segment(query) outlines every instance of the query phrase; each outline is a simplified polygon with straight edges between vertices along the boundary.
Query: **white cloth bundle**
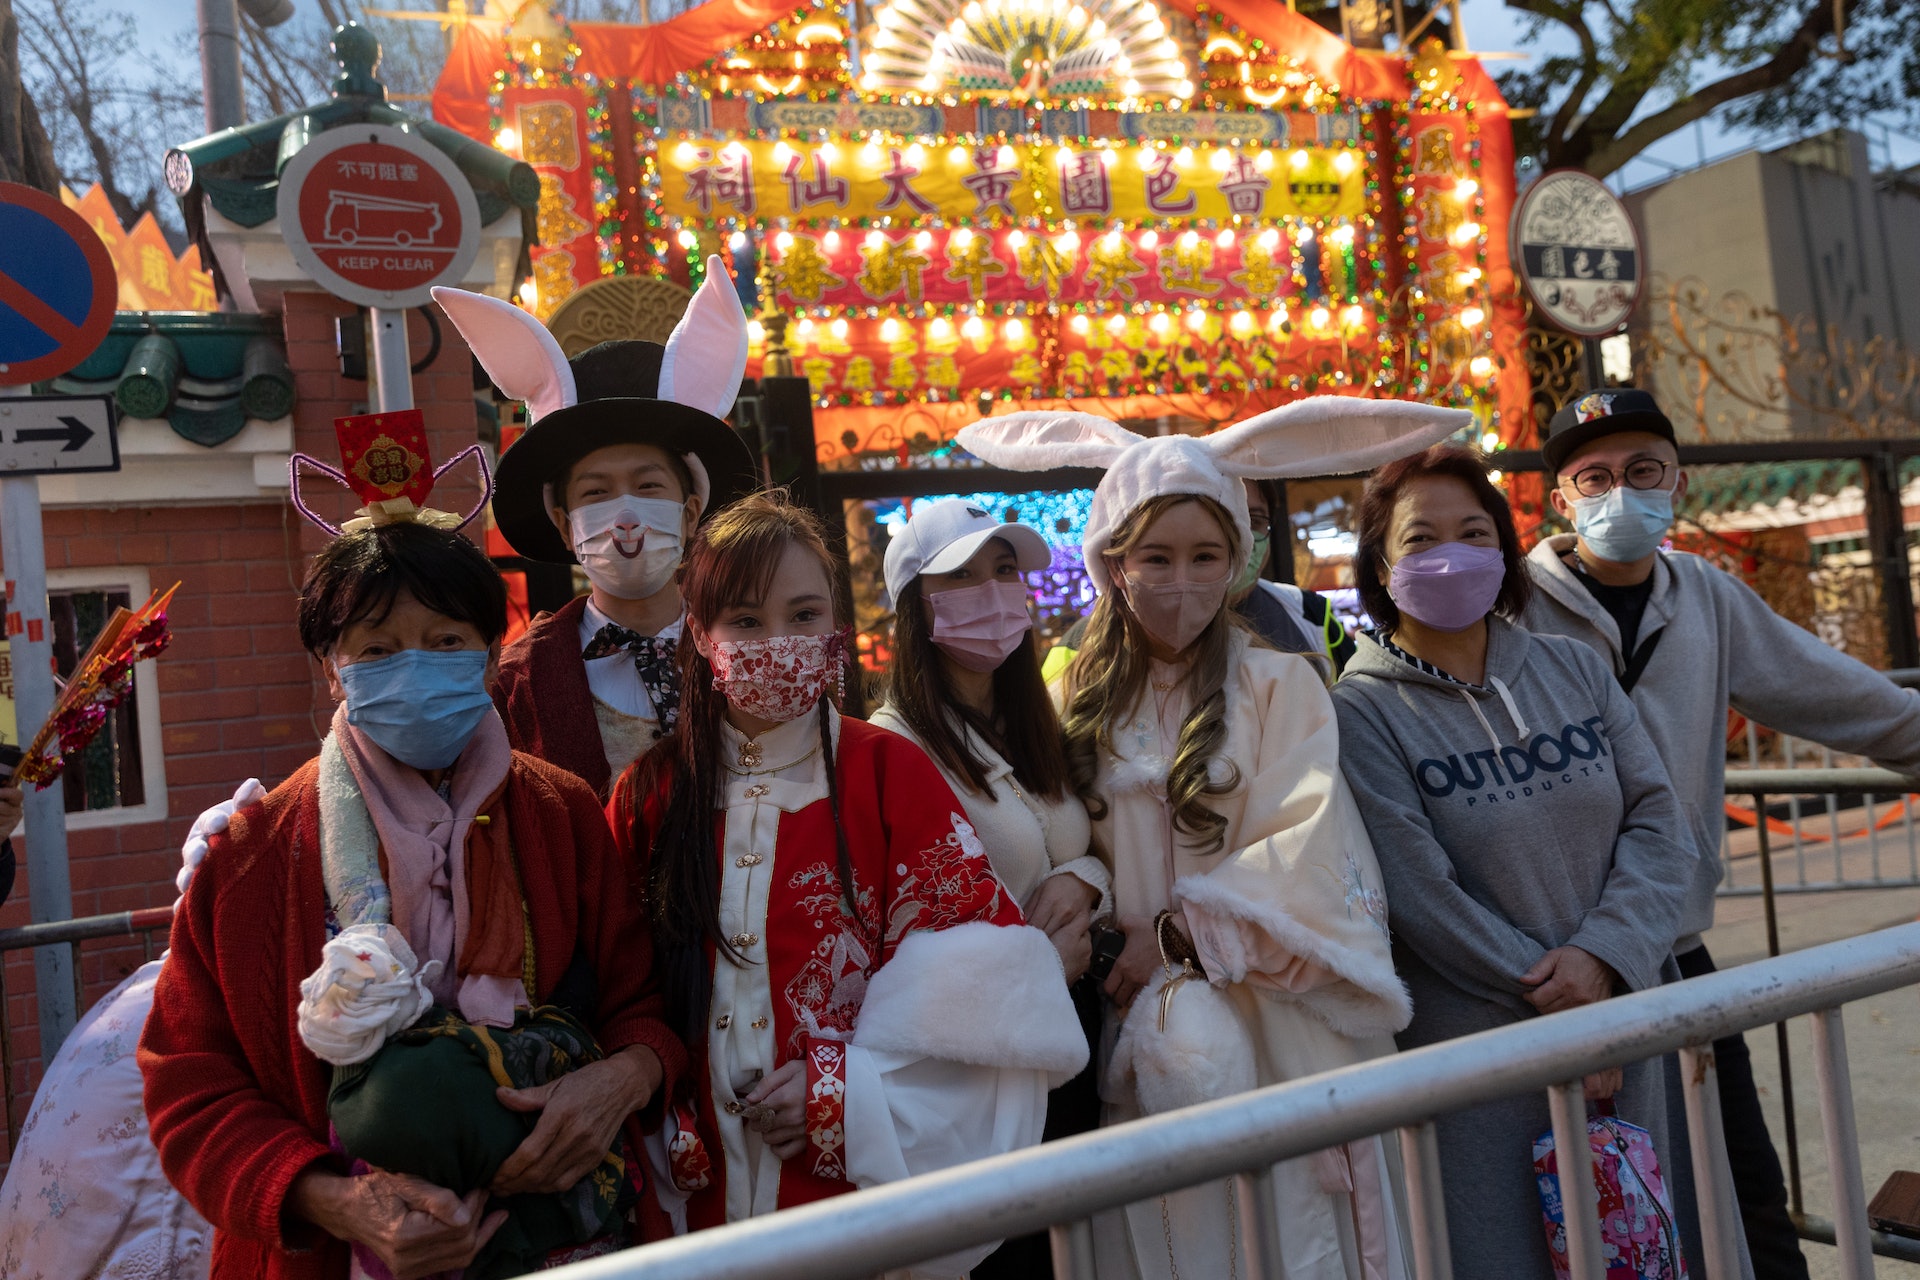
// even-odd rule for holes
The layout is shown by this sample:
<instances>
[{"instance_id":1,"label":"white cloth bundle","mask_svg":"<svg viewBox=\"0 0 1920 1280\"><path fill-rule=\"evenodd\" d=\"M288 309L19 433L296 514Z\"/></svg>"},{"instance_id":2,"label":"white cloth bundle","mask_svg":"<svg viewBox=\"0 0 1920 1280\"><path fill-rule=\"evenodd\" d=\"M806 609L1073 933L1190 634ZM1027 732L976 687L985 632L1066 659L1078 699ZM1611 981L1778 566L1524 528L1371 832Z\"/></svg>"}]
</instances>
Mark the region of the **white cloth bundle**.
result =
<instances>
[{"instance_id":1,"label":"white cloth bundle","mask_svg":"<svg viewBox=\"0 0 1920 1280\"><path fill-rule=\"evenodd\" d=\"M439 969L438 960L422 967L400 931L390 924L361 924L348 927L324 945L320 966L301 983L302 998L296 1017L302 1041L318 1058L338 1066L364 1062L376 1053L388 1037L408 1027L434 1003L427 984Z\"/></svg>"}]
</instances>

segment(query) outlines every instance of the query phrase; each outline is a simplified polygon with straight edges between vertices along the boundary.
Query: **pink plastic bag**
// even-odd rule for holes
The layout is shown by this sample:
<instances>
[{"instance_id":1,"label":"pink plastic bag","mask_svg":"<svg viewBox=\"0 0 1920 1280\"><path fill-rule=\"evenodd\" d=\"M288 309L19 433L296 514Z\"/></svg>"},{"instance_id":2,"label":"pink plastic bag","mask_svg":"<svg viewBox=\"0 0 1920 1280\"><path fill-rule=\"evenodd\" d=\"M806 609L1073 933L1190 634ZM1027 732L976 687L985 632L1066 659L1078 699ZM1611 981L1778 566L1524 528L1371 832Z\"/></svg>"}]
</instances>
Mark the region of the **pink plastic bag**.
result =
<instances>
[{"instance_id":1,"label":"pink plastic bag","mask_svg":"<svg viewBox=\"0 0 1920 1280\"><path fill-rule=\"evenodd\" d=\"M1670 1197L1666 1190L1649 1131L1616 1118L1609 1103L1588 1117L1588 1134L1601 1223L1602 1255L1607 1267L1607 1280L1686 1280L1687 1274ZM1549 1247L1553 1257L1556 1280L1570 1280L1564 1211L1552 1131L1548 1131L1533 1144L1534 1163Z\"/></svg>"}]
</instances>

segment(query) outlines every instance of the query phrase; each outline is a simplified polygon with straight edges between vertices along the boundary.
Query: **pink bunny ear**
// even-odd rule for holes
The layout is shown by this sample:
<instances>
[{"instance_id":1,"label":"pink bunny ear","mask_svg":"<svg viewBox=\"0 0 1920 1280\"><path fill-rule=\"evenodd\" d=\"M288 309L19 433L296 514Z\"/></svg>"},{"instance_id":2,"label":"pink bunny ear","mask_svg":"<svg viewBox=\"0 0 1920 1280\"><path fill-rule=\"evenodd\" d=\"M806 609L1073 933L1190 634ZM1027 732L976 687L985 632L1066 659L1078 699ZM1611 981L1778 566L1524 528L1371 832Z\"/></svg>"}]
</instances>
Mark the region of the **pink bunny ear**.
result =
<instances>
[{"instance_id":1,"label":"pink bunny ear","mask_svg":"<svg viewBox=\"0 0 1920 1280\"><path fill-rule=\"evenodd\" d=\"M990 464L1014 470L1030 471L1069 466L1110 467L1124 451L1145 439L1109 420L1088 414L1068 411L1029 410L983 419L961 428L956 437L961 446Z\"/></svg>"},{"instance_id":2,"label":"pink bunny ear","mask_svg":"<svg viewBox=\"0 0 1920 1280\"><path fill-rule=\"evenodd\" d=\"M1224 473L1249 478L1281 478L1344 474L1365 471L1419 451L1473 424L1473 415L1468 411L1397 400L1325 395L1292 402L1204 437L1202 441Z\"/></svg>"},{"instance_id":3,"label":"pink bunny ear","mask_svg":"<svg viewBox=\"0 0 1920 1280\"><path fill-rule=\"evenodd\" d=\"M559 408L574 405L578 396L570 364L549 330L535 317L513 304L483 294L438 286L431 291L433 297L451 319L493 382L509 397L526 402L530 421L536 421Z\"/></svg>"},{"instance_id":4,"label":"pink bunny ear","mask_svg":"<svg viewBox=\"0 0 1920 1280\"><path fill-rule=\"evenodd\" d=\"M658 398L695 408L722 419L733 411L747 364L749 344L748 321L721 256L713 254L708 260L706 278L666 343L658 383Z\"/></svg>"}]
</instances>

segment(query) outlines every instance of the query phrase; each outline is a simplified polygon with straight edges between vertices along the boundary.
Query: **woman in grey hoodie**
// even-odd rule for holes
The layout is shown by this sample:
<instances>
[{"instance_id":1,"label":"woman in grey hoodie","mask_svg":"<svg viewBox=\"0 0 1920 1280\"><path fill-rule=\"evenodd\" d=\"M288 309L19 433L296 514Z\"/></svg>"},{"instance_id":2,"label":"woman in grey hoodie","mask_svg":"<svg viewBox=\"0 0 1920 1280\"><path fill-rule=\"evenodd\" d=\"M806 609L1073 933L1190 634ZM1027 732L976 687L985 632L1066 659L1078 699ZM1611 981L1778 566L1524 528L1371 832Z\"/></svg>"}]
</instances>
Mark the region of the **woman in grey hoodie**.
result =
<instances>
[{"instance_id":1,"label":"woman in grey hoodie","mask_svg":"<svg viewBox=\"0 0 1920 1280\"><path fill-rule=\"evenodd\" d=\"M1666 772L1613 675L1587 646L1531 634L1509 621L1525 607L1528 587L1510 509L1486 478L1486 461L1466 448L1439 446L1377 471L1362 497L1354 576L1377 631L1364 635L1335 693L1342 763L1377 851L1387 896L1395 964L1413 994L1414 1020L1396 1039L1405 1050L1658 985L1667 969L1694 858ZM1533 1093L1442 1116L1437 1124L1455 1268L1516 1280L1553 1275L1532 1167L1533 1142L1551 1127L1544 1093ZM1613 1097L1620 1117L1653 1131L1670 1188L1686 1157L1668 1145L1662 1065L1648 1062L1587 1077L1589 1098Z\"/></svg>"}]
</instances>

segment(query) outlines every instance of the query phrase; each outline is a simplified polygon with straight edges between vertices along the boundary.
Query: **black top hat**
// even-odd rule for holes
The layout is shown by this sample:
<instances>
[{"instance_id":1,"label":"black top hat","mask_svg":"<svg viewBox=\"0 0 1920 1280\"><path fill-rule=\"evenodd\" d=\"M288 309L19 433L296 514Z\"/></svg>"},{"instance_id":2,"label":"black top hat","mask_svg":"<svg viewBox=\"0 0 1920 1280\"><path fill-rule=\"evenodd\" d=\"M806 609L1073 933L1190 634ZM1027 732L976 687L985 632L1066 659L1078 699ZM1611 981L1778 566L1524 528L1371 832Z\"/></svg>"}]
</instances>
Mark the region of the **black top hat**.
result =
<instances>
[{"instance_id":1,"label":"black top hat","mask_svg":"<svg viewBox=\"0 0 1920 1280\"><path fill-rule=\"evenodd\" d=\"M499 460L493 504L494 520L506 540L523 556L544 562L571 563L576 557L550 517L548 485L563 486L567 470L591 452L608 445L634 443L657 446L678 458L695 457L710 486L702 511L710 512L754 491L760 484L757 462L744 440L725 422L697 408L656 398L665 347L646 340L613 340L596 345L570 360L578 401L536 420Z\"/></svg>"},{"instance_id":2,"label":"black top hat","mask_svg":"<svg viewBox=\"0 0 1920 1280\"><path fill-rule=\"evenodd\" d=\"M1551 419L1541 450L1544 460L1557 474L1569 456L1586 443L1605 436L1627 432L1648 432L1678 445L1673 426L1650 393L1634 388L1621 387L1587 394L1561 408Z\"/></svg>"}]
</instances>

